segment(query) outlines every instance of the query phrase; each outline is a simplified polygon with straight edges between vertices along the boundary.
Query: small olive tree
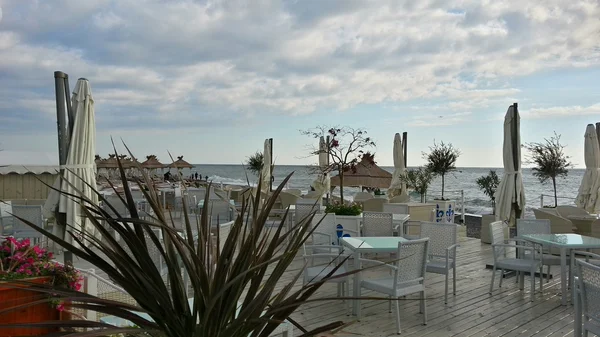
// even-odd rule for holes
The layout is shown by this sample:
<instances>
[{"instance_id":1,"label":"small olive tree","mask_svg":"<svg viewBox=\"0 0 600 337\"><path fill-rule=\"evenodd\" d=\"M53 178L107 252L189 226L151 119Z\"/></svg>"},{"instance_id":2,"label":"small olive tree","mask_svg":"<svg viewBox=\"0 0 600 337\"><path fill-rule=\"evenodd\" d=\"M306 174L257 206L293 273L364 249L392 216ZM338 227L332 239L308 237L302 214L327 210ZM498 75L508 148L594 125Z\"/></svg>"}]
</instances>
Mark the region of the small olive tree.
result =
<instances>
[{"instance_id":1,"label":"small olive tree","mask_svg":"<svg viewBox=\"0 0 600 337\"><path fill-rule=\"evenodd\" d=\"M441 176L442 184L441 196L444 200L445 179L445 175L450 172L456 170L456 162L461 153L459 149L453 147L451 143L440 142L439 144L434 141L434 145L429 148L431 152L427 153L423 152L423 158L427 160L426 168L436 176Z\"/></svg>"},{"instance_id":2,"label":"small olive tree","mask_svg":"<svg viewBox=\"0 0 600 337\"><path fill-rule=\"evenodd\" d=\"M536 143L538 142L528 143L523 146L529 153L526 163L535 165L532 169L533 175L537 177L542 184L551 179L553 187L555 206L557 206L557 200L556 179L560 177L565 178L568 174L568 169L573 167L573 164L569 161L570 157L565 154L563 150L566 147L560 143L560 135L555 132L553 136L548 139L544 139L544 142Z\"/></svg>"},{"instance_id":3,"label":"small olive tree","mask_svg":"<svg viewBox=\"0 0 600 337\"><path fill-rule=\"evenodd\" d=\"M479 188L483 191L485 195L489 197L492 203L492 214L496 215L495 214L495 193L500 182L500 180L495 170L491 170L487 176L482 176L477 179L476 182Z\"/></svg>"},{"instance_id":4,"label":"small olive tree","mask_svg":"<svg viewBox=\"0 0 600 337\"><path fill-rule=\"evenodd\" d=\"M246 163L247 170L248 170L257 175L259 175L263 168L264 162L264 157L262 153L263 152L257 151L256 153L247 158Z\"/></svg>"},{"instance_id":5,"label":"small olive tree","mask_svg":"<svg viewBox=\"0 0 600 337\"><path fill-rule=\"evenodd\" d=\"M429 186L434 177L432 173L427 168L419 167L420 168L407 170L404 174L400 176L400 180L406 184L408 188L412 188L418 193L419 193L421 198L421 202L424 203Z\"/></svg>"},{"instance_id":6,"label":"small olive tree","mask_svg":"<svg viewBox=\"0 0 600 337\"><path fill-rule=\"evenodd\" d=\"M344 192L343 188L344 182L344 173L350 170L355 170L356 166L366 153L366 149L375 147L375 143L371 138L367 136L367 132L363 129L335 126L333 127L320 126L306 130L300 130L301 134L317 139L322 136L329 137L328 151L329 153L330 163L328 167L322 169L324 173L337 171L340 181L340 199L344 202ZM310 152L311 155L319 155L323 150L312 146Z\"/></svg>"}]
</instances>

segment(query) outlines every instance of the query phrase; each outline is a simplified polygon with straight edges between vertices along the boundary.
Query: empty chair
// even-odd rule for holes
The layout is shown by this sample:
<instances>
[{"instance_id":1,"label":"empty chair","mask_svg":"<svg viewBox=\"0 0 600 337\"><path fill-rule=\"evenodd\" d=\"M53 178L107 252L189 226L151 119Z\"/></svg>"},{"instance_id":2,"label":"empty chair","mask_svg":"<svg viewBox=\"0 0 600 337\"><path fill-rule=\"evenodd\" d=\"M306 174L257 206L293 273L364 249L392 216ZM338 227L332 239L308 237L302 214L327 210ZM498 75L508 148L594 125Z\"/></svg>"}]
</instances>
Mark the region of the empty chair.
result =
<instances>
[{"instance_id":1,"label":"empty chair","mask_svg":"<svg viewBox=\"0 0 600 337\"><path fill-rule=\"evenodd\" d=\"M530 234L551 234L551 223L549 219L517 219L517 236L519 237ZM557 266L561 266L560 256L550 254L550 249L545 249L542 246L542 254L541 258L542 262L542 266L547 266L547 282L549 282L550 274L552 265ZM531 256L529 251L524 252L525 257ZM531 246L533 245L525 241L522 245Z\"/></svg>"},{"instance_id":2,"label":"empty chair","mask_svg":"<svg viewBox=\"0 0 600 337\"><path fill-rule=\"evenodd\" d=\"M302 193L303 192L299 189L287 189L282 192L284 192L292 194L298 196L296 197L301 197Z\"/></svg>"},{"instance_id":3,"label":"empty chair","mask_svg":"<svg viewBox=\"0 0 600 337\"><path fill-rule=\"evenodd\" d=\"M445 303L448 302L449 274L451 269L453 276L453 294L456 295L456 249L458 245L457 225L445 223L421 222L421 238L429 238L429 256L427 264L427 272L435 273L445 275Z\"/></svg>"},{"instance_id":4,"label":"empty chair","mask_svg":"<svg viewBox=\"0 0 600 337\"><path fill-rule=\"evenodd\" d=\"M500 271L509 270L521 272L520 289L523 290L525 272L530 272L531 286L530 300L534 301L535 285L535 274L537 270L541 270L541 252L537 251L537 247L532 247L528 241L525 245L509 244L504 238L504 228L507 226L501 221L497 221L490 224L490 232L492 244L492 249L494 261L493 270L490 287L490 294L492 294L496 270L500 268ZM522 251L530 251L532 255L528 258L508 257L508 248L515 248L515 255L517 250ZM540 276L540 290L543 290L543 283ZM513 238L512 241L519 242L523 242L523 240ZM499 286L501 287L503 278L501 275Z\"/></svg>"},{"instance_id":5,"label":"empty chair","mask_svg":"<svg viewBox=\"0 0 600 337\"><path fill-rule=\"evenodd\" d=\"M407 194L402 194L389 199L389 203L406 203L410 202L410 196Z\"/></svg>"},{"instance_id":6,"label":"empty chair","mask_svg":"<svg viewBox=\"0 0 600 337\"><path fill-rule=\"evenodd\" d=\"M315 204L313 199L312 203L296 203L295 208L293 220L294 220L294 226L301 223L308 221L311 215L317 213L319 209L318 204Z\"/></svg>"},{"instance_id":7,"label":"empty chair","mask_svg":"<svg viewBox=\"0 0 600 337\"><path fill-rule=\"evenodd\" d=\"M394 236L393 213L373 212L366 212L366 211L362 213L363 217L362 222L362 236L369 237L389 237Z\"/></svg>"},{"instance_id":8,"label":"empty chair","mask_svg":"<svg viewBox=\"0 0 600 337\"><path fill-rule=\"evenodd\" d=\"M313 226L318 226L314 231L312 236L313 240L312 245L340 245L339 241L341 237L356 237L360 236L360 229L357 224L355 227L345 227L340 224L337 224L335 213L328 213L324 215L318 214L313 217Z\"/></svg>"},{"instance_id":9,"label":"empty chair","mask_svg":"<svg viewBox=\"0 0 600 337\"><path fill-rule=\"evenodd\" d=\"M44 228L43 209L42 205L12 205L12 213L14 216L12 229L9 234L16 238L23 239L27 238L31 239L35 242L39 242L44 236L40 233L17 218L23 219L32 224L40 228Z\"/></svg>"},{"instance_id":10,"label":"empty chair","mask_svg":"<svg viewBox=\"0 0 600 337\"><path fill-rule=\"evenodd\" d=\"M595 335L600 335L600 266L579 259L574 262L576 262L576 269L579 295L578 304L580 312L583 316L583 320L582 324L578 322L577 316L574 323L580 325L575 327L575 331L579 331L583 330L583 335L588 337L588 331ZM582 319L580 315L579 321Z\"/></svg>"},{"instance_id":11,"label":"empty chair","mask_svg":"<svg viewBox=\"0 0 600 337\"><path fill-rule=\"evenodd\" d=\"M387 203L387 200L382 198L370 198L372 199L365 200L363 203L363 209L364 211L375 212L383 212L383 205Z\"/></svg>"},{"instance_id":12,"label":"empty chair","mask_svg":"<svg viewBox=\"0 0 600 337\"><path fill-rule=\"evenodd\" d=\"M361 281L358 294L353 295L360 298L362 288L370 290L390 296L389 309L391 313L391 301L394 301L396 309L396 317L397 333L401 334L401 327L399 309L399 298L408 295L415 293L420 293L420 311L423 315L423 325L427 324L426 297L425 278L429 239L423 239L413 240L399 243L397 253L397 259L391 264L382 264L382 262L365 259L361 259L361 262L378 264L387 267L393 275L377 279L365 279ZM358 309L358 319L361 317L360 303Z\"/></svg>"},{"instance_id":13,"label":"empty chair","mask_svg":"<svg viewBox=\"0 0 600 337\"><path fill-rule=\"evenodd\" d=\"M282 209L286 209L290 206L296 204L296 203L299 198L297 195L281 191L278 197L281 204Z\"/></svg>"},{"instance_id":14,"label":"empty chair","mask_svg":"<svg viewBox=\"0 0 600 337\"><path fill-rule=\"evenodd\" d=\"M396 214L409 214L409 212L408 205L404 204L385 203L384 205L383 203L383 212L391 213Z\"/></svg>"}]
</instances>

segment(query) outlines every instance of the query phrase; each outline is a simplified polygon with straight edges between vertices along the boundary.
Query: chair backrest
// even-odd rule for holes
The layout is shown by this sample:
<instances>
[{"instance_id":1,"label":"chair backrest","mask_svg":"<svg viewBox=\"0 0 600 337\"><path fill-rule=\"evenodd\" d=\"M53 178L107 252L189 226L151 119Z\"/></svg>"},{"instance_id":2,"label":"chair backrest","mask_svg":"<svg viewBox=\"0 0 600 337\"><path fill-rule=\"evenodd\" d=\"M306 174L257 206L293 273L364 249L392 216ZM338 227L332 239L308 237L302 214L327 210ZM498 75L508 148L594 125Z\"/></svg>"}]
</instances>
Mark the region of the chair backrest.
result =
<instances>
[{"instance_id":1,"label":"chair backrest","mask_svg":"<svg viewBox=\"0 0 600 337\"><path fill-rule=\"evenodd\" d=\"M600 267L584 261L582 260L577 260L576 264L579 286L582 302L581 304L584 316L592 320L594 325L600 324Z\"/></svg>"},{"instance_id":2,"label":"chair backrest","mask_svg":"<svg viewBox=\"0 0 600 337\"><path fill-rule=\"evenodd\" d=\"M548 219L517 219L516 225L517 229L517 236L532 234L551 234L551 221Z\"/></svg>"},{"instance_id":3,"label":"chair backrest","mask_svg":"<svg viewBox=\"0 0 600 337\"><path fill-rule=\"evenodd\" d=\"M505 228L508 226L502 221L496 221L489 224L490 231L491 244L503 244L505 241ZM494 247L496 256L500 256L505 255L506 251L505 247Z\"/></svg>"},{"instance_id":4,"label":"chair backrest","mask_svg":"<svg viewBox=\"0 0 600 337\"><path fill-rule=\"evenodd\" d=\"M373 196L371 193L365 192L357 192L354 196L353 200L357 202L361 202L373 198Z\"/></svg>"},{"instance_id":5,"label":"chair backrest","mask_svg":"<svg viewBox=\"0 0 600 337\"><path fill-rule=\"evenodd\" d=\"M32 237L41 237L42 235L20 220L16 218L19 217L39 227L43 227L43 207L40 205L12 205L12 212L15 217L13 223L13 231L17 236L17 232L31 232Z\"/></svg>"},{"instance_id":6,"label":"chair backrest","mask_svg":"<svg viewBox=\"0 0 600 337\"><path fill-rule=\"evenodd\" d=\"M312 221L313 227L317 226L314 231L312 235L312 245L338 245L338 239L336 231L336 217L334 213L328 213L324 214L315 215Z\"/></svg>"},{"instance_id":7,"label":"chair backrest","mask_svg":"<svg viewBox=\"0 0 600 337\"><path fill-rule=\"evenodd\" d=\"M292 194L298 196L296 197L300 197L302 195L302 191L299 189L287 189L282 192L284 192Z\"/></svg>"},{"instance_id":8,"label":"chair backrest","mask_svg":"<svg viewBox=\"0 0 600 337\"><path fill-rule=\"evenodd\" d=\"M372 199L365 200L363 203L363 209L364 211L377 212L383 212L383 205L387 203L388 203L387 199L381 198L370 198Z\"/></svg>"},{"instance_id":9,"label":"chair backrest","mask_svg":"<svg viewBox=\"0 0 600 337\"><path fill-rule=\"evenodd\" d=\"M407 194L402 194L389 199L389 203L408 203L410 200L410 196Z\"/></svg>"},{"instance_id":10,"label":"chair backrest","mask_svg":"<svg viewBox=\"0 0 600 337\"><path fill-rule=\"evenodd\" d=\"M317 212L319 208L318 204L314 204L315 200L314 199L312 203L296 203L295 206L294 219L294 223L295 225L301 222L306 222L311 214Z\"/></svg>"},{"instance_id":11,"label":"chair backrest","mask_svg":"<svg viewBox=\"0 0 600 337\"><path fill-rule=\"evenodd\" d=\"M446 257L446 249L451 246L457 244L458 236L457 225L449 223L425 222L421 222L420 229L421 231L420 238L429 238L429 257ZM454 258L454 255L449 257Z\"/></svg>"},{"instance_id":12,"label":"chair backrest","mask_svg":"<svg viewBox=\"0 0 600 337\"><path fill-rule=\"evenodd\" d=\"M591 215L585 210L575 206L565 205L561 205L556 207L556 212L561 216L565 218L567 218L570 216L580 216L584 217L589 216Z\"/></svg>"},{"instance_id":13,"label":"chair backrest","mask_svg":"<svg viewBox=\"0 0 600 337\"><path fill-rule=\"evenodd\" d=\"M397 214L409 214L409 212L408 205L404 204L400 204L386 203L387 204L383 204L383 212Z\"/></svg>"},{"instance_id":14,"label":"chair backrest","mask_svg":"<svg viewBox=\"0 0 600 337\"><path fill-rule=\"evenodd\" d=\"M0 216L9 216L12 211L12 201L8 200L10 201L0 201Z\"/></svg>"},{"instance_id":15,"label":"chair backrest","mask_svg":"<svg viewBox=\"0 0 600 337\"><path fill-rule=\"evenodd\" d=\"M318 199L322 197L322 193L321 193L317 191L310 191L302 198L307 199Z\"/></svg>"},{"instance_id":16,"label":"chair backrest","mask_svg":"<svg viewBox=\"0 0 600 337\"><path fill-rule=\"evenodd\" d=\"M363 236L370 237L389 237L393 236L393 213L375 212L363 212L363 220L362 218L363 229L362 227Z\"/></svg>"},{"instance_id":17,"label":"chair backrest","mask_svg":"<svg viewBox=\"0 0 600 337\"><path fill-rule=\"evenodd\" d=\"M399 243L395 265L398 267L394 274L395 282L399 285L424 280L429 246L429 238L424 238L422 239L405 241Z\"/></svg>"},{"instance_id":18,"label":"chair backrest","mask_svg":"<svg viewBox=\"0 0 600 337\"><path fill-rule=\"evenodd\" d=\"M299 197L297 195L282 191L279 195L279 199L281 203L283 209L286 209L290 206L295 204Z\"/></svg>"}]
</instances>

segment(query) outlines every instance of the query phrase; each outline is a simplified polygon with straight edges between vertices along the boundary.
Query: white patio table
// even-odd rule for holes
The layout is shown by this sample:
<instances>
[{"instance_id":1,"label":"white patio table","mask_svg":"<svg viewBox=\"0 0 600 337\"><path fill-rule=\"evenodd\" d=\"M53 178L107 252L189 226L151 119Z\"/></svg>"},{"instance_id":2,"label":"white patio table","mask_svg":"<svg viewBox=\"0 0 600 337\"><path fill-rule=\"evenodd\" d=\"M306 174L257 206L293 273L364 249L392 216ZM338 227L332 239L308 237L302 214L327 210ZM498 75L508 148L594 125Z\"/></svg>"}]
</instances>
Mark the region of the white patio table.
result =
<instances>
[{"instance_id":1,"label":"white patio table","mask_svg":"<svg viewBox=\"0 0 600 337\"><path fill-rule=\"evenodd\" d=\"M397 252L398 247L398 243L408 241L407 239L400 237L343 237L341 240L341 244L353 252L354 256L354 269L361 269L360 256L365 253L390 253ZM353 287L353 296L356 297L360 290L361 272L357 272L354 274ZM357 300L353 300L353 315L357 315L359 304Z\"/></svg>"},{"instance_id":2,"label":"white patio table","mask_svg":"<svg viewBox=\"0 0 600 337\"><path fill-rule=\"evenodd\" d=\"M568 252L572 250L600 249L600 239L576 234L568 233L570 234L531 234L522 236L523 239L548 247L555 247L560 249L561 267L561 285L562 305L567 305L567 283L565 282L567 278L567 261L566 257ZM572 273L569 269L568 284L569 286L573 286Z\"/></svg>"}]
</instances>

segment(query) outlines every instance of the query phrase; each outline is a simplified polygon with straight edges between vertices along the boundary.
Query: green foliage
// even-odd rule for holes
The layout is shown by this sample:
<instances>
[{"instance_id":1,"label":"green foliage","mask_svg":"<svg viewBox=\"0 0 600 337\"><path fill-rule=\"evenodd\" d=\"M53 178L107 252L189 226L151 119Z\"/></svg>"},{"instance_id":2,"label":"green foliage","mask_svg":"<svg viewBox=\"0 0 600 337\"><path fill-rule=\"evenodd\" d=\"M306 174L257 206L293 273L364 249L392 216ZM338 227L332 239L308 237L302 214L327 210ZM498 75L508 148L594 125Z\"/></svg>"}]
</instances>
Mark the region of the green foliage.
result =
<instances>
[{"instance_id":1,"label":"green foliage","mask_svg":"<svg viewBox=\"0 0 600 337\"><path fill-rule=\"evenodd\" d=\"M554 191L555 207L557 203L556 178L561 177L565 178L568 174L568 169L573 167L573 164L569 161L570 157L566 155L563 151L565 147L560 142L560 136L555 132L553 136L548 139L544 139L543 143L532 142L522 146L529 151L529 155L527 159L526 163L535 165L532 169L533 175L537 177L542 184L550 180L552 181Z\"/></svg>"},{"instance_id":2,"label":"green foliage","mask_svg":"<svg viewBox=\"0 0 600 337\"><path fill-rule=\"evenodd\" d=\"M461 153L459 149L453 147L451 143L440 142L439 144L434 141L434 145L430 147L430 153L423 153L423 158L427 160L427 164L426 166L429 171L435 175L441 176L442 180L442 200L444 199L445 179L445 175L450 172L456 170L456 162Z\"/></svg>"},{"instance_id":3,"label":"green foliage","mask_svg":"<svg viewBox=\"0 0 600 337\"><path fill-rule=\"evenodd\" d=\"M404 174L400 176L400 180L406 184L407 188L411 188L420 194L421 198L421 202L425 202L425 198L430 184L434 177L431 171L426 168L420 167L419 168L406 170Z\"/></svg>"},{"instance_id":4,"label":"green foliage","mask_svg":"<svg viewBox=\"0 0 600 337\"><path fill-rule=\"evenodd\" d=\"M362 209L360 205L356 203L352 203L348 205L339 203L334 204L326 205L325 213L334 213L335 215L346 216L356 216L362 214Z\"/></svg>"},{"instance_id":5,"label":"green foliage","mask_svg":"<svg viewBox=\"0 0 600 337\"><path fill-rule=\"evenodd\" d=\"M493 214L495 214L495 194L498 186L500 182L500 180L495 170L491 170L487 176L482 176L477 179L476 182L479 188L483 191L485 195L489 197L492 203L493 210Z\"/></svg>"},{"instance_id":6,"label":"green foliage","mask_svg":"<svg viewBox=\"0 0 600 337\"><path fill-rule=\"evenodd\" d=\"M257 175L259 175L263 168L264 164L264 157L262 152L257 151L256 153L249 157L248 158L246 162L246 166L248 170Z\"/></svg>"},{"instance_id":7,"label":"green foliage","mask_svg":"<svg viewBox=\"0 0 600 337\"><path fill-rule=\"evenodd\" d=\"M39 325L66 328L85 327L94 329L77 335L86 336L145 333L151 336L178 337L266 337L314 294L339 267L334 264L331 272L322 281L295 287L301 272L290 279L284 276L306 241L317 227L311 225L314 213L299 221L289 230L286 212L277 227L266 226L272 207L291 175L263 202L259 194L244 199L227 238L222 238L216 230L217 249L211 249L214 244L208 206L211 184L208 185L204 206L199 217L191 218L186 199L184 199L180 232L168 211L161 208L159 195L148 175L144 173L143 180L151 188L142 191L154 215L148 219L140 218L120 159L119 168L124 191L121 200L131 216L119 215L115 205L110 205L101 193L97 197L110 208L110 212L84 198L81 192L69 196L80 203L83 213L98 232L100 238L67 227L77 244L72 244L22 219L26 223L81 259L104 271L108 277L131 296L137 304L133 305L70 290L33 288L37 291L55 293L71 303L67 307L88 309L129 320L140 329L126 330L91 321L76 321L44 322ZM341 326L343 322L336 322L323 327L316 327L302 335L309 336ZM165 276L156 263L156 255L157 251L167 268ZM145 319L131 311L147 313L153 320ZM193 307L188 306L189 296L193 297ZM118 233L121 239L117 241L113 233ZM4 313L17 307L0 311L0 316ZM260 179L257 188L262 188ZM189 276L187 283L183 275Z\"/></svg>"}]
</instances>

